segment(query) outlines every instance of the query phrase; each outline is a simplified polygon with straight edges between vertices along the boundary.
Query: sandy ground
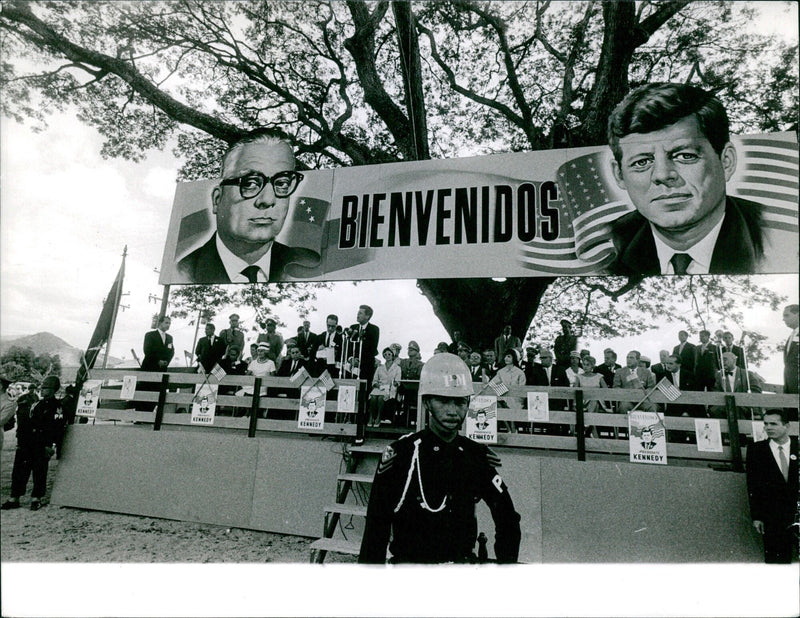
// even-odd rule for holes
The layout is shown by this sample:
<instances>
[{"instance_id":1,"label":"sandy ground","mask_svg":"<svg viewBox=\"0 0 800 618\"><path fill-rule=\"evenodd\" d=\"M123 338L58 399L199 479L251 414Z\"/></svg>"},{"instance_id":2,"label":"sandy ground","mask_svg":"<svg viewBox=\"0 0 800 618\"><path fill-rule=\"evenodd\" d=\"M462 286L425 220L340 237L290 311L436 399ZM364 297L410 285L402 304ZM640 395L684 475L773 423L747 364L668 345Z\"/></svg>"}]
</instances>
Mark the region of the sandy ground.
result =
<instances>
[{"instance_id":1,"label":"sandy ground","mask_svg":"<svg viewBox=\"0 0 800 618\"><path fill-rule=\"evenodd\" d=\"M47 504L58 470L58 461L53 457L50 462L45 507L35 513L28 510L32 480L28 486L28 495L22 498L22 509L0 511L0 562L166 563L308 563L310 558L310 544L315 539L249 530L55 506ZM4 502L9 496L16 440L14 431L6 433L0 461L0 493ZM328 554L326 562L356 562L353 556Z\"/></svg>"}]
</instances>

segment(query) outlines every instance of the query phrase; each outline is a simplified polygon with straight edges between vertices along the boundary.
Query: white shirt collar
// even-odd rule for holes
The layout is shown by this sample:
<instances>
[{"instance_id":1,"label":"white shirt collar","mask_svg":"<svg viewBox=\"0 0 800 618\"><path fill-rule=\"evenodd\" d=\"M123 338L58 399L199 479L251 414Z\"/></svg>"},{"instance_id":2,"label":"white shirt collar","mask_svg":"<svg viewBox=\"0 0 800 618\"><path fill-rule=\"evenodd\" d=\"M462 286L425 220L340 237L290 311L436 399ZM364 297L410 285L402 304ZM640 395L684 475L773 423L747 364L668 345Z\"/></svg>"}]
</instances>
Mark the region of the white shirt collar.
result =
<instances>
[{"instance_id":1,"label":"white shirt collar","mask_svg":"<svg viewBox=\"0 0 800 618\"><path fill-rule=\"evenodd\" d=\"M724 215L704 238L687 250L678 251L667 245L654 225L650 224L655 244L661 272L663 274L675 274L671 259L675 253L686 253L693 259L687 268L687 274L708 274L710 270L710 264L715 246L724 220Z\"/></svg>"},{"instance_id":2,"label":"white shirt collar","mask_svg":"<svg viewBox=\"0 0 800 618\"><path fill-rule=\"evenodd\" d=\"M247 277L240 273L242 270L251 265L230 251L217 234L216 237L216 247L221 260L228 276L232 283L249 283ZM255 264L260 270L257 276L259 282L267 282L271 258L271 250L272 244L269 250Z\"/></svg>"}]
</instances>

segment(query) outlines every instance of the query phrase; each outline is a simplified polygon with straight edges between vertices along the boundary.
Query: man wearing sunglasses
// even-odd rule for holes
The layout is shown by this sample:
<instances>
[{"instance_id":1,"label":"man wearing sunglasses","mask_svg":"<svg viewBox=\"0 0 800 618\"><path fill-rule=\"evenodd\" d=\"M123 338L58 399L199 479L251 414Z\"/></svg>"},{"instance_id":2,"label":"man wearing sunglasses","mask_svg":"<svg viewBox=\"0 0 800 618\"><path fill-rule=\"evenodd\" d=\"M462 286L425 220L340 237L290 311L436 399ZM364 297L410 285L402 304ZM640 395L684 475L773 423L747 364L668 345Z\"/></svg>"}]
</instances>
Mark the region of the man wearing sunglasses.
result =
<instances>
[{"instance_id":1,"label":"man wearing sunglasses","mask_svg":"<svg viewBox=\"0 0 800 618\"><path fill-rule=\"evenodd\" d=\"M205 244L182 259L178 264L178 270L188 283L253 283L279 280L290 250L275 240L283 227L289 208L289 197L296 189L303 176L295 170L295 159L292 149L285 136L274 130L256 129L241 138L232 145L223 157L222 180L212 193L212 210L216 217L216 232Z\"/></svg>"}]
</instances>

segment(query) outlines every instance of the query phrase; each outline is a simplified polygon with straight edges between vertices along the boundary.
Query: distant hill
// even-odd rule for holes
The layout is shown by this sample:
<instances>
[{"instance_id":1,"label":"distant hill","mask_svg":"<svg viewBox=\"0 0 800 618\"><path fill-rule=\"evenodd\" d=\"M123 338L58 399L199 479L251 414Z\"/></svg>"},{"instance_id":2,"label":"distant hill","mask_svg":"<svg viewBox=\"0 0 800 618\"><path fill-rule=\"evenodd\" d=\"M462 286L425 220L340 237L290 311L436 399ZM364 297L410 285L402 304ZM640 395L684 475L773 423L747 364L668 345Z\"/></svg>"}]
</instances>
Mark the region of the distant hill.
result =
<instances>
[{"instance_id":1,"label":"distant hill","mask_svg":"<svg viewBox=\"0 0 800 618\"><path fill-rule=\"evenodd\" d=\"M83 350L75 347L50 332L42 332L30 335L0 338L0 355L13 345L32 349L36 355L45 353L50 354L58 354L63 368L72 367L76 368L80 366ZM113 367L124 361L109 355L108 366Z\"/></svg>"}]
</instances>

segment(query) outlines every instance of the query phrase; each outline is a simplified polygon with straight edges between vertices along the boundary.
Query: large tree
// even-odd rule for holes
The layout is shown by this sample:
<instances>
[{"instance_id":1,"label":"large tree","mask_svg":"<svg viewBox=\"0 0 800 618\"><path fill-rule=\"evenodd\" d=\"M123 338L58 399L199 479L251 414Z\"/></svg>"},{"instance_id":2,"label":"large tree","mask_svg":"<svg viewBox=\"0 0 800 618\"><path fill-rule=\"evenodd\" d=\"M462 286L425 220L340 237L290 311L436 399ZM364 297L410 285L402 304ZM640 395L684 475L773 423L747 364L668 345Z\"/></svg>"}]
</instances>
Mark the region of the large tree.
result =
<instances>
[{"instance_id":1,"label":"large tree","mask_svg":"<svg viewBox=\"0 0 800 618\"><path fill-rule=\"evenodd\" d=\"M42 124L51 109L77 108L79 119L96 128L105 139L102 154L138 160L150 149L171 146L184 163L179 177L191 179L213 175L224 145L254 126L278 126L289 133L302 163L309 167L356 165L515 150L603 144L606 118L615 104L636 84L654 80L696 81L717 92L727 105L736 130L773 130L797 127L797 48L753 31L752 11L728 2L653 1L639 2L480 2L469 0L442 2L203 2L183 0L172 2L4 2L0 20L4 58L2 63L3 113ZM518 333L526 330L552 285L580 291L583 296L617 298L624 293L646 296L665 285L656 281L597 282L533 277L503 280L418 280L419 287L447 329L492 335L508 322Z\"/></svg>"}]
</instances>

